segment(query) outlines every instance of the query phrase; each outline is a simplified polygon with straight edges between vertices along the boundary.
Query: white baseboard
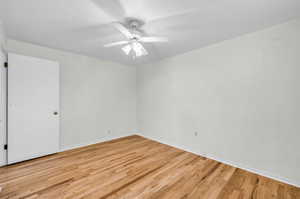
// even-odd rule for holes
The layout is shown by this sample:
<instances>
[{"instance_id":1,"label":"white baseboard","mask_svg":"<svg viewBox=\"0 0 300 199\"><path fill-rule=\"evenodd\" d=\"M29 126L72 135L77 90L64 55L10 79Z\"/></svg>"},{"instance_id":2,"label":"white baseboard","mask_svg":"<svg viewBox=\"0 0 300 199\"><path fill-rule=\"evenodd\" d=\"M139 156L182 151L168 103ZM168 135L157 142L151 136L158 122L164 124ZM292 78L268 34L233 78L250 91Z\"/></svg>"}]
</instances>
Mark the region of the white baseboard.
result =
<instances>
[{"instance_id":1,"label":"white baseboard","mask_svg":"<svg viewBox=\"0 0 300 199\"><path fill-rule=\"evenodd\" d=\"M104 137L88 142L80 143L69 146L65 146L61 147L60 152L66 151L78 148L84 147L86 146L95 144L108 141L115 139L129 136L136 135L136 133L129 133L127 134L120 135L114 136L110 136Z\"/></svg>"},{"instance_id":2,"label":"white baseboard","mask_svg":"<svg viewBox=\"0 0 300 199\"><path fill-rule=\"evenodd\" d=\"M70 150L83 147L90 145L91 145L103 142L108 141L115 139L129 136L135 135L138 133L130 133L126 134L113 136L109 136L100 138L93 141L82 143L76 144L69 146L60 147L59 153L60 152L66 151ZM8 165L6 163L2 163L1 162L0 167Z\"/></svg>"},{"instance_id":3,"label":"white baseboard","mask_svg":"<svg viewBox=\"0 0 300 199\"><path fill-rule=\"evenodd\" d=\"M269 178L281 182L300 188L300 183L290 179L276 175L270 173L270 172L259 170L261 169L250 168L234 161L226 160L221 159L213 155L200 154L199 152L195 152L186 148L186 147L176 145L167 141L160 140L156 138L145 136L141 134L137 134L148 139L154 140L161 143L180 149L194 154L214 160L218 162L224 163L224 164L228 165L244 170Z\"/></svg>"}]
</instances>

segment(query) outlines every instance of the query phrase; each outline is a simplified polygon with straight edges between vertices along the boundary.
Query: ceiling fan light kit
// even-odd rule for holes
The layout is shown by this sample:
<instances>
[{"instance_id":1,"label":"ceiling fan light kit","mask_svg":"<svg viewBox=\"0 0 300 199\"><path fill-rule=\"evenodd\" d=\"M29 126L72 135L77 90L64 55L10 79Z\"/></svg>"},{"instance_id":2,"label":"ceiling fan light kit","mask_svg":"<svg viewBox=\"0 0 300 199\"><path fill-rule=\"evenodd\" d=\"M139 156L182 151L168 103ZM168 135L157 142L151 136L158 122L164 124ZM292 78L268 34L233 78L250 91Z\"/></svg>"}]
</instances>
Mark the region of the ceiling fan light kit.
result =
<instances>
[{"instance_id":1,"label":"ceiling fan light kit","mask_svg":"<svg viewBox=\"0 0 300 199\"><path fill-rule=\"evenodd\" d=\"M126 55L129 55L132 51L134 52L132 57L134 58L146 55L148 55L148 53L145 48L141 45L141 43L135 41L123 47L122 48L122 49Z\"/></svg>"},{"instance_id":2,"label":"ceiling fan light kit","mask_svg":"<svg viewBox=\"0 0 300 199\"><path fill-rule=\"evenodd\" d=\"M123 41L113 42L114 43L105 44L104 47L124 46L120 49L127 55L132 55L133 60L134 58L144 56L149 54L148 52L142 44L143 43L157 43L168 42L168 38L158 37L146 37L142 36L143 31L141 30L141 26L145 23L141 21L136 19L130 18L124 21L128 24L123 24L119 22L114 22L111 24L125 36L127 40Z\"/></svg>"}]
</instances>

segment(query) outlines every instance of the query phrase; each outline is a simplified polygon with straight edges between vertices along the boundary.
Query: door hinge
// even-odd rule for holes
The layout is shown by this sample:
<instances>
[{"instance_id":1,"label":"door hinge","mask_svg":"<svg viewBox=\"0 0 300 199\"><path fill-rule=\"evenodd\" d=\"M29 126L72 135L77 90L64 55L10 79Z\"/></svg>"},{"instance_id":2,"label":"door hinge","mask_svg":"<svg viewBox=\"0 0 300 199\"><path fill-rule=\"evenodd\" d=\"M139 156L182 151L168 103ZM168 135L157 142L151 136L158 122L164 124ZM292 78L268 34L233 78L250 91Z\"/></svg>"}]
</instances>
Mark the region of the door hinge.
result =
<instances>
[{"instance_id":1,"label":"door hinge","mask_svg":"<svg viewBox=\"0 0 300 199\"><path fill-rule=\"evenodd\" d=\"M4 65L5 68L9 67L8 66L8 62L5 62Z\"/></svg>"},{"instance_id":2,"label":"door hinge","mask_svg":"<svg viewBox=\"0 0 300 199\"><path fill-rule=\"evenodd\" d=\"M8 145L6 143L4 146L4 150L7 150L8 149Z\"/></svg>"}]
</instances>

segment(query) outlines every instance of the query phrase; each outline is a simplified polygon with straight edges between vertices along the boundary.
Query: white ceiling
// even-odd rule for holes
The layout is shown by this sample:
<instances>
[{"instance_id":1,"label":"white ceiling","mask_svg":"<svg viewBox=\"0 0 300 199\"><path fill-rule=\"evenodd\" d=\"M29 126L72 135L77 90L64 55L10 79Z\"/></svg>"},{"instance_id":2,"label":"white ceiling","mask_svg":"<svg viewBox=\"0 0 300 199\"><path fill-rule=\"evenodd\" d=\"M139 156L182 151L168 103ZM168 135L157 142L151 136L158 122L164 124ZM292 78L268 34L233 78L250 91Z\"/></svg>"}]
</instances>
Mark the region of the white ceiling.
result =
<instances>
[{"instance_id":1,"label":"white ceiling","mask_svg":"<svg viewBox=\"0 0 300 199\"><path fill-rule=\"evenodd\" d=\"M0 19L3 20L8 37L14 39L59 49L66 50L99 58L132 65L136 64L147 63L182 53L214 43L284 22L290 19L300 16L300 0L294 0L172 0L50 0L0 0ZM108 23L115 21L122 21L125 17L133 17L141 19L147 23L142 27L147 35L164 36L169 38L169 43L151 44L144 44L150 53L148 56L139 58L134 60L123 53L119 47L109 48L104 48L103 44L126 39Z\"/></svg>"}]
</instances>

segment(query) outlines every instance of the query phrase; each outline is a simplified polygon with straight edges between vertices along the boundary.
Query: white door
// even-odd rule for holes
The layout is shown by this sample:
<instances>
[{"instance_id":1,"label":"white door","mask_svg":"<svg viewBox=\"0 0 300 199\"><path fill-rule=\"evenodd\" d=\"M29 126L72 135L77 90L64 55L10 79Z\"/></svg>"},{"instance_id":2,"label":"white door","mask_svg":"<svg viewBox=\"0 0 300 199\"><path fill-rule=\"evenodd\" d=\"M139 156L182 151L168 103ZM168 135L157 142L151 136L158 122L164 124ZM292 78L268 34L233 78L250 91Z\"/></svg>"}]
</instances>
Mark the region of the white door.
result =
<instances>
[{"instance_id":1,"label":"white door","mask_svg":"<svg viewBox=\"0 0 300 199\"><path fill-rule=\"evenodd\" d=\"M8 164L14 163L54 153L59 152L59 65L57 62L9 53L8 58L8 143Z\"/></svg>"}]
</instances>

